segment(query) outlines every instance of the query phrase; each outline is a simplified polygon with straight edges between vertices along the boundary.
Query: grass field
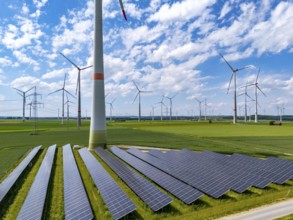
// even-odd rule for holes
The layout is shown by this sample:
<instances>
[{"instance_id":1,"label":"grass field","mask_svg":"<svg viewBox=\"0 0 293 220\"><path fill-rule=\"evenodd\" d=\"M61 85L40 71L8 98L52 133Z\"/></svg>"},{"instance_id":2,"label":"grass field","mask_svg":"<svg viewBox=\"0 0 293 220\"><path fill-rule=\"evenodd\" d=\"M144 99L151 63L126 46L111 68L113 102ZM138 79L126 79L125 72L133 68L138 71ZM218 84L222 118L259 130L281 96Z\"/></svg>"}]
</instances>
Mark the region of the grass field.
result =
<instances>
[{"instance_id":1,"label":"grass field","mask_svg":"<svg viewBox=\"0 0 293 220\"><path fill-rule=\"evenodd\" d=\"M229 122L214 122L210 124L206 122L184 121L147 121L139 123L135 121L128 122L116 122L108 123L108 145L133 145L179 149L185 148L193 150L210 150L230 154L237 152L259 157L274 156L293 160L293 123L285 123L281 126L269 126L267 122L257 124L251 123L234 125ZM202 219L218 217L224 214L229 214L274 201L277 199L281 200L293 196L293 180L283 187L273 184L265 190L260 190L253 188L243 194L230 192L222 198L218 200L205 196L189 207L171 196L174 200L168 208L157 214L153 214L113 172L100 160L103 165L123 189L133 200L139 208L132 218L139 219L177 219L181 218L188 219ZM0 124L0 180L4 178L17 164L30 148L40 145L47 147L56 143L59 147L68 143L88 146L88 135L89 121L84 121L81 130L76 129L76 121L70 121L69 124L61 125L59 121L49 120L39 120L37 126L37 135L31 135L33 128L32 122L23 122L15 120L2 120ZM63 202L63 197L62 152L60 148L57 152L51 185L50 198L47 202L46 215L48 219L63 219L64 215ZM75 155L84 181L87 188L89 197L92 202L98 204L97 207L92 207L97 218L104 212L102 219L109 219L109 214L105 206L78 155L75 150ZM33 175L40 164L43 152L26 178L20 190L6 214L6 219L16 214L12 211L19 209L31 183Z\"/></svg>"}]
</instances>

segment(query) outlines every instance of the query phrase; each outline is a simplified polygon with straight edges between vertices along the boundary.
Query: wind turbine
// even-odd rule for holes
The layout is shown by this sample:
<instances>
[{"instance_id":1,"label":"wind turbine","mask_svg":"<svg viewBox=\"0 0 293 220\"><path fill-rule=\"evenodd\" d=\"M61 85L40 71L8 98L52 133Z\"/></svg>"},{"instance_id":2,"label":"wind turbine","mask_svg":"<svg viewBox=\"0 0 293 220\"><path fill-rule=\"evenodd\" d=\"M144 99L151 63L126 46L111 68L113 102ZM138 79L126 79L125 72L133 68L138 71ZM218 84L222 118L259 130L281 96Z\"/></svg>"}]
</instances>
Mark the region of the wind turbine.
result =
<instances>
[{"instance_id":1,"label":"wind turbine","mask_svg":"<svg viewBox=\"0 0 293 220\"><path fill-rule=\"evenodd\" d=\"M50 95L57 92L62 91L62 117L61 124L64 124L64 104L65 106L64 101L64 96L65 92L75 98L72 94L65 89L66 74L65 73L63 86L62 88L48 94L49 95Z\"/></svg>"},{"instance_id":2,"label":"wind turbine","mask_svg":"<svg viewBox=\"0 0 293 220\"><path fill-rule=\"evenodd\" d=\"M195 99L199 104L199 122L201 119L201 114L202 116L201 109L201 105L203 101L198 100L200 99L195 98Z\"/></svg>"},{"instance_id":3,"label":"wind turbine","mask_svg":"<svg viewBox=\"0 0 293 220\"><path fill-rule=\"evenodd\" d=\"M20 90L16 88L13 88L19 92L17 93L23 97L23 115L22 120L24 123L25 119L25 112L26 98L27 97L26 93L33 89L34 87L31 88L25 91Z\"/></svg>"},{"instance_id":4,"label":"wind turbine","mask_svg":"<svg viewBox=\"0 0 293 220\"><path fill-rule=\"evenodd\" d=\"M205 99L204 102L204 106L205 106L204 110L205 116L205 122L207 119L207 107L208 107L207 103L207 99Z\"/></svg>"},{"instance_id":5,"label":"wind turbine","mask_svg":"<svg viewBox=\"0 0 293 220\"><path fill-rule=\"evenodd\" d=\"M245 97L245 116L244 119L246 123L247 121L247 97L251 99L252 101L256 101L254 99L249 96L247 92L247 87L250 86L246 83L245 87L244 85L245 91L245 92L238 95L240 96L244 95ZM244 87L239 87L242 88Z\"/></svg>"},{"instance_id":6,"label":"wind turbine","mask_svg":"<svg viewBox=\"0 0 293 220\"><path fill-rule=\"evenodd\" d=\"M78 94L78 104L77 125L79 128L81 125L81 86L80 73L81 71L89 68L93 66L93 65L88 66L84 67L80 67L78 66L63 54L60 52L61 55L75 67L78 71L77 85L76 90L76 94Z\"/></svg>"},{"instance_id":7,"label":"wind turbine","mask_svg":"<svg viewBox=\"0 0 293 220\"><path fill-rule=\"evenodd\" d=\"M150 93L153 91L144 91L140 90L136 83L133 81L134 84L137 90L138 91L136 96L133 101L133 104L136 100L138 96L139 98L139 114L138 121L141 121L141 93Z\"/></svg>"},{"instance_id":8,"label":"wind turbine","mask_svg":"<svg viewBox=\"0 0 293 220\"><path fill-rule=\"evenodd\" d=\"M63 104L66 105L67 105L67 123L69 120L69 111L70 113L69 108L70 106L69 105L70 103L74 103L70 101L67 94L66 93L66 97L67 101Z\"/></svg>"},{"instance_id":9,"label":"wind turbine","mask_svg":"<svg viewBox=\"0 0 293 220\"><path fill-rule=\"evenodd\" d=\"M97 147L105 147L107 143L106 136L106 127L105 104L104 74L103 53L103 39L102 10L102 0L95 0L95 7L94 30L94 47L93 51L94 57L93 89L92 108L92 112L90 129L89 140L89 149L91 150ZM119 0L120 6L125 20L127 20L126 14L123 5L122 0Z\"/></svg>"},{"instance_id":10,"label":"wind turbine","mask_svg":"<svg viewBox=\"0 0 293 220\"><path fill-rule=\"evenodd\" d=\"M163 119L163 106L166 106L163 101L164 100L164 96L162 94L162 98L160 102L154 104L161 104L161 122Z\"/></svg>"},{"instance_id":11,"label":"wind turbine","mask_svg":"<svg viewBox=\"0 0 293 220\"><path fill-rule=\"evenodd\" d=\"M112 116L113 104L116 99L113 99L112 102L108 102L107 104L109 104L110 108L110 121L112 121Z\"/></svg>"},{"instance_id":12,"label":"wind turbine","mask_svg":"<svg viewBox=\"0 0 293 220\"><path fill-rule=\"evenodd\" d=\"M234 110L233 120L233 124L236 124L237 122L237 98L236 81L236 73L241 70L248 68L249 68L248 66L241 68L234 69L228 62L220 52L219 54L223 59L231 70L232 72L232 73L229 84L228 88L227 93L228 94L230 87L232 79L234 78L234 107L233 112Z\"/></svg>"},{"instance_id":13,"label":"wind turbine","mask_svg":"<svg viewBox=\"0 0 293 220\"><path fill-rule=\"evenodd\" d=\"M260 67L256 78L256 79L255 83L248 85L251 86L255 86L255 123L259 122L258 121L258 104L259 106L258 101L258 90L265 96L266 96L264 92L262 91L258 85L258 80L260 72Z\"/></svg>"},{"instance_id":14,"label":"wind turbine","mask_svg":"<svg viewBox=\"0 0 293 220\"><path fill-rule=\"evenodd\" d=\"M177 95L176 93L174 96L170 97L165 96L165 98L169 99L170 103L170 120L172 120L172 105L173 97L174 99Z\"/></svg>"}]
</instances>

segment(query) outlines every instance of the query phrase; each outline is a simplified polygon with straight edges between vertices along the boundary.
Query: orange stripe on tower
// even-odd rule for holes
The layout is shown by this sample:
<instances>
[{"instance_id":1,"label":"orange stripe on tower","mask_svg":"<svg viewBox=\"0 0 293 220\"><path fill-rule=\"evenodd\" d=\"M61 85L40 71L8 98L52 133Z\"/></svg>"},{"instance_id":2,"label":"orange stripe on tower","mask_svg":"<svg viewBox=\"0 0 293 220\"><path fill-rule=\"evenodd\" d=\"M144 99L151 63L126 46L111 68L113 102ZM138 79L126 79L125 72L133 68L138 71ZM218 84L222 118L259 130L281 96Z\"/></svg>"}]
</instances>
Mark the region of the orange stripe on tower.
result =
<instances>
[{"instance_id":1,"label":"orange stripe on tower","mask_svg":"<svg viewBox=\"0 0 293 220\"><path fill-rule=\"evenodd\" d=\"M93 76L94 80L104 80L104 74L102 73L94 73L94 78Z\"/></svg>"}]
</instances>

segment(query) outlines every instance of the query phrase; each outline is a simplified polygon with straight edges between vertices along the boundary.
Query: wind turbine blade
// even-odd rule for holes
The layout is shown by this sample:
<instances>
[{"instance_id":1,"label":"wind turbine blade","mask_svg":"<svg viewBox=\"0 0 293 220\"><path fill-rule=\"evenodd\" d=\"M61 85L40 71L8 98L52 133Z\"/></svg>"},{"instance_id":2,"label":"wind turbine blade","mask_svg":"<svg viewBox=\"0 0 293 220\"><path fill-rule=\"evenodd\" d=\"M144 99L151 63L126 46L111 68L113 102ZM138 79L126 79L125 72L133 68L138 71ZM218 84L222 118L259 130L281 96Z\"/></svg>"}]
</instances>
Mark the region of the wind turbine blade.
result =
<instances>
[{"instance_id":1,"label":"wind turbine blade","mask_svg":"<svg viewBox=\"0 0 293 220\"><path fill-rule=\"evenodd\" d=\"M229 92L230 87L234 74L234 72L231 76L230 80L227 91L227 95Z\"/></svg>"},{"instance_id":2,"label":"wind turbine blade","mask_svg":"<svg viewBox=\"0 0 293 220\"><path fill-rule=\"evenodd\" d=\"M248 96L253 102L254 100L254 99L246 93L247 98Z\"/></svg>"},{"instance_id":3,"label":"wind turbine blade","mask_svg":"<svg viewBox=\"0 0 293 220\"><path fill-rule=\"evenodd\" d=\"M142 93L152 93L152 91L139 91Z\"/></svg>"},{"instance_id":4,"label":"wind turbine blade","mask_svg":"<svg viewBox=\"0 0 293 220\"><path fill-rule=\"evenodd\" d=\"M33 89L34 87L35 86L32 87L23 93L26 93Z\"/></svg>"},{"instance_id":5,"label":"wind turbine blade","mask_svg":"<svg viewBox=\"0 0 293 220\"><path fill-rule=\"evenodd\" d=\"M125 20L127 21L126 13L125 12L122 0L119 0L121 11L122 9L122 13L123 15Z\"/></svg>"},{"instance_id":6,"label":"wind turbine blade","mask_svg":"<svg viewBox=\"0 0 293 220\"><path fill-rule=\"evenodd\" d=\"M79 67L68 58L63 54L60 52L61 55L74 66L78 69L81 69Z\"/></svg>"},{"instance_id":7,"label":"wind turbine blade","mask_svg":"<svg viewBox=\"0 0 293 220\"><path fill-rule=\"evenodd\" d=\"M264 92L262 91L258 85L256 85L257 88L260 92L261 90L261 93L265 96L266 96Z\"/></svg>"},{"instance_id":8,"label":"wind turbine blade","mask_svg":"<svg viewBox=\"0 0 293 220\"><path fill-rule=\"evenodd\" d=\"M133 101L133 104L135 102L140 92L138 92Z\"/></svg>"},{"instance_id":9,"label":"wind turbine blade","mask_svg":"<svg viewBox=\"0 0 293 220\"><path fill-rule=\"evenodd\" d=\"M66 75L66 73L64 77L63 90L65 87Z\"/></svg>"},{"instance_id":10,"label":"wind turbine blade","mask_svg":"<svg viewBox=\"0 0 293 220\"><path fill-rule=\"evenodd\" d=\"M175 98L178 94L177 92L175 95L171 97L171 99Z\"/></svg>"},{"instance_id":11,"label":"wind turbine blade","mask_svg":"<svg viewBox=\"0 0 293 220\"><path fill-rule=\"evenodd\" d=\"M77 98L75 96L65 89L64 90L65 92L70 95L74 98Z\"/></svg>"},{"instance_id":12,"label":"wind turbine blade","mask_svg":"<svg viewBox=\"0 0 293 220\"><path fill-rule=\"evenodd\" d=\"M238 71L243 70L251 67L247 66L239 69L236 70Z\"/></svg>"},{"instance_id":13,"label":"wind turbine blade","mask_svg":"<svg viewBox=\"0 0 293 220\"><path fill-rule=\"evenodd\" d=\"M76 89L76 93L77 95L79 84L79 79L80 75L78 74L77 82Z\"/></svg>"},{"instance_id":14,"label":"wind turbine blade","mask_svg":"<svg viewBox=\"0 0 293 220\"><path fill-rule=\"evenodd\" d=\"M83 70L93 67L93 65L92 65L85 67L79 69L82 70Z\"/></svg>"},{"instance_id":15,"label":"wind turbine blade","mask_svg":"<svg viewBox=\"0 0 293 220\"><path fill-rule=\"evenodd\" d=\"M24 92L16 88L12 88L20 92L21 93L22 93Z\"/></svg>"},{"instance_id":16,"label":"wind turbine blade","mask_svg":"<svg viewBox=\"0 0 293 220\"><path fill-rule=\"evenodd\" d=\"M51 95L52 94L60 91L64 89L59 89L55 91L48 94L49 95Z\"/></svg>"},{"instance_id":17,"label":"wind turbine blade","mask_svg":"<svg viewBox=\"0 0 293 220\"><path fill-rule=\"evenodd\" d=\"M116 98L114 99L113 99L111 103L113 104L115 102Z\"/></svg>"},{"instance_id":18,"label":"wind turbine blade","mask_svg":"<svg viewBox=\"0 0 293 220\"><path fill-rule=\"evenodd\" d=\"M220 52L219 54L223 59L232 71L233 73L235 70L233 68L224 57Z\"/></svg>"},{"instance_id":19,"label":"wind turbine blade","mask_svg":"<svg viewBox=\"0 0 293 220\"><path fill-rule=\"evenodd\" d=\"M260 72L260 67L256 78L255 84L256 82L257 84L259 76Z\"/></svg>"},{"instance_id":20,"label":"wind turbine blade","mask_svg":"<svg viewBox=\"0 0 293 220\"><path fill-rule=\"evenodd\" d=\"M136 83L135 82L134 80L133 82L138 91L140 91Z\"/></svg>"}]
</instances>

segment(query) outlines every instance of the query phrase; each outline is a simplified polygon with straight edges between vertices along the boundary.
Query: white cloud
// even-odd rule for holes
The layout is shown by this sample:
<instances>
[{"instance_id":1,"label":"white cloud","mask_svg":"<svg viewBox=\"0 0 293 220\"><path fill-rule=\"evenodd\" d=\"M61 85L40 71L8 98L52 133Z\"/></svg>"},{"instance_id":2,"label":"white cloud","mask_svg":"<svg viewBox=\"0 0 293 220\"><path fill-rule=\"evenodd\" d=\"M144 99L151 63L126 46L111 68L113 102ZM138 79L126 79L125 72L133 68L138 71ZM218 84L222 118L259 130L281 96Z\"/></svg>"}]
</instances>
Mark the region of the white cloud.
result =
<instances>
[{"instance_id":1,"label":"white cloud","mask_svg":"<svg viewBox=\"0 0 293 220\"><path fill-rule=\"evenodd\" d=\"M224 6L222 8L219 19L221 19L225 17L231 10L232 9L229 2L227 2L229 1L225 2Z\"/></svg>"},{"instance_id":2,"label":"white cloud","mask_svg":"<svg viewBox=\"0 0 293 220\"><path fill-rule=\"evenodd\" d=\"M42 79L60 78L63 78L65 73L67 73L70 69L71 68L66 68L64 69L54 70L50 72L46 73L42 75Z\"/></svg>"},{"instance_id":3,"label":"white cloud","mask_svg":"<svg viewBox=\"0 0 293 220\"><path fill-rule=\"evenodd\" d=\"M0 57L0 65L3 67L12 65L12 63L10 59L6 56L4 57Z\"/></svg>"},{"instance_id":4,"label":"white cloud","mask_svg":"<svg viewBox=\"0 0 293 220\"><path fill-rule=\"evenodd\" d=\"M213 0L203 0L199 1L189 0L185 0L183 1L174 3L173 5L164 4L159 10L159 11L152 15L150 17L148 21L171 22L181 21L185 21L195 17L200 16L203 11L208 7L212 5L217 1Z\"/></svg>"}]
</instances>

